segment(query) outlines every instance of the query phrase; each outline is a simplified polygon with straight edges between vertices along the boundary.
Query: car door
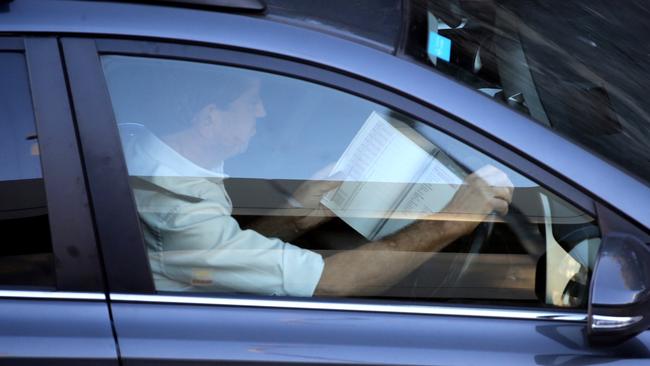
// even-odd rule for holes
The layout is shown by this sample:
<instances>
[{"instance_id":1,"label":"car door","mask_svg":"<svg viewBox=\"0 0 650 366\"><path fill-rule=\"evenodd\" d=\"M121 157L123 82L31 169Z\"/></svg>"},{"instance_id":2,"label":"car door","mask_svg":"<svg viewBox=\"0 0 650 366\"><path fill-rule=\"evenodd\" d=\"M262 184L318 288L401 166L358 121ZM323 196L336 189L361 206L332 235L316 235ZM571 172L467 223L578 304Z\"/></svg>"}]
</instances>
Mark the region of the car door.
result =
<instances>
[{"instance_id":1,"label":"car door","mask_svg":"<svg viewBox=\"0 0 650 366\"><path fill-rule=\"evenodd\" d=\"M648 356L648 332L615 348L591 348L586 338L588 284L600 237L617 227L644 232L574 184L521 153L437 109L435 97L425 103L363 77L350 75L318 65L252 52L171 43L100 39L67 38L62 41L102 250L104 256L114 322L123 364L243 362L247 363L488 364L594 364L626 359L633 363ZM257 134L245 153L233 158L224 187L232 209L225 219L235 219L240 228L254 227L256 219L270 217L276 220L301 215L308 207L303 201L292 201L292 195L304 182L325 181L318 168L339 162L374 114L408 138L403 149L432 143L444 153L435 162L450 161L443 172L460 171L440 185L458 185L466 175L487 164L505 172L514 184L513 219L494 219L495 224L480 225L473 235L454 242L410 274L369 296L362 292L340 297L300 296L273 290L271 296L260 291L205 287L230 274L191 266L186 285L178 287L181 275L170 275L152 255L152 224L145 216L161 208L144 204L142 193L161 190L136 171L127 153L135 125L149 126L168 138L178 131L174 123L196 98L178 104L183 91L205 88L205 81L217 74L225 81L242 74L244 79L258 78L267 89L248 112L266 120L247 132ZM321 253L325 257L356 248L371 239L348 219L355 216L345 209L343 214L316 213L329 221L297 239L303 249ZM393 180L389 169L388 179L359 179L386 191L396 183L421 184L420 175ZM523 117L504 108L498 112L506 120L531 124ZM540 126L537 139L568 144ZM405 79L412 79L419 69L403 61ZM170 185L163 188L192 202L194 191L176 192ZM398 153L388 167L411 164ZM378 215L396 225L410 217ZM583 254L581 263L573 249L579 247ZM205 251L194 257L211 256L214 251ZM428 87L446 87L446 80ZM377 219L364 213L360 219ZM385 66L377 59L378 70Z\"/></svg>"},{"instance_id":2,"label":"car door","mask_svg":"<svg viewBox=\"0 0 650 366\"><path fill-rule=\"evenodd\" d=\"M0 224L3 234L0 256L0 356L1 364L79 364L117 365L118 359L103 283L100 258L97 253L93 226L85 183L57 40L52 37L14 37L0 37L0 91L3 101L0 106Z\"/></svg>"}]
</instances>

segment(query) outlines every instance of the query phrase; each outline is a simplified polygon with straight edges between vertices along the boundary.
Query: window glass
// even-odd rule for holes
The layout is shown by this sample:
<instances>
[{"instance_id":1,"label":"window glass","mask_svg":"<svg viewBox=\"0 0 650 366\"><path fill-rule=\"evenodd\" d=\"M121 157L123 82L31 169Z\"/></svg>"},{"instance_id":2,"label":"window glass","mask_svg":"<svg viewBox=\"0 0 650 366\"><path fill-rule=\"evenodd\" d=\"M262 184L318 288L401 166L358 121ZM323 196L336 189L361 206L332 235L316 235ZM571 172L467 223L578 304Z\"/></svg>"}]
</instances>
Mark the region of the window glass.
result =
<instances>
[{"instance_id":1,"label":"window glass","mask_svg":"<svg viewBox=\"0 0 650 366\"><path fill-rule=\"evenodd\" d=\"M588 281L600 235L593 218L511 169L468 146L420 122L378 104L330 88L282 76L231 67L173 60L119 56L101 57L114 109L156 287L160 291L255 294L259 295L360 297L446 301L498 302L579 307L586 305Z\"/></svg>"},{"instance_id":2,"label":"window glass","mask_svg":"<svg viewBox=\"0 0 650 366\"><path fill-rule=\"evenodd\" d=\"M647 15L650 8L647 2L637 1L581 0L566 1L509 0L505 1L447 0L411 0L406 54L419 62L435 69L513 108L610 160L646 182L650 183L650 105L646 92L650 72L647 66L650 49L646 36L650 31Z\"/></svg>"},{"instance_id":3,"label":"window glass","mask_svg":"<svg viewBox=\"0 0 650 366\"><path fill-rule=\"evenodd\" d=\"M38 143L24 56L18 53L0 53L0 122L0 230L3 234L0 246L0 286L4 287L21 286L54 286L53 258L46 201L40 162Z\"/></svg>"}]
</instances>

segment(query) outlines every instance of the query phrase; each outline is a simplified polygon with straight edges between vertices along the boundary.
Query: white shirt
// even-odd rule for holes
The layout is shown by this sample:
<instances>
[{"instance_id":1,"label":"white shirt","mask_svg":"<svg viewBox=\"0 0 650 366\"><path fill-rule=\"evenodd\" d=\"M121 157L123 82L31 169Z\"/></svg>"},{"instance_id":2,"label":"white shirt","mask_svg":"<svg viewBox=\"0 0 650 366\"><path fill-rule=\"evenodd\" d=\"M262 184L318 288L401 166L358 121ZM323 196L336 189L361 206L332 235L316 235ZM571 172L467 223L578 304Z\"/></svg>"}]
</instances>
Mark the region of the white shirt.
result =
<instances>
[{"instance_id":1,"label":"white shirt","mask_svg":"<svg viewBox=\"0 0 650 366\"><path fill-rule=\"evenodd\" d=\"M233 292L269 295L312 296L325 265L320 255L274 238L268 238L252 230L242 230L232 215L232 204L223 184L224 175L221 166L213 171L202 168L183 157L140 124L119 124L127 164L148 250L150 262L157 290L170 291Z\"/></svg>"}]
</instances>

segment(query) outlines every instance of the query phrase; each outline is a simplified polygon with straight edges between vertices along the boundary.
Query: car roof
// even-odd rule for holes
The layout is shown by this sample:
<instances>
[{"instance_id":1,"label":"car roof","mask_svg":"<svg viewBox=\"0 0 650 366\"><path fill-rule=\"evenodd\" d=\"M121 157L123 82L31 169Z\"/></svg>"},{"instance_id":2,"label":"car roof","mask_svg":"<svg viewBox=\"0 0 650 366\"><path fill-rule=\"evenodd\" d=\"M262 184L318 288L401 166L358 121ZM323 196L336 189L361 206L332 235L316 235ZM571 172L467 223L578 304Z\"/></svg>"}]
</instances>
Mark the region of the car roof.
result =
<instances>
[{"instance_id":1,"label":"car roof","mask_svg":"<svg viewBox=\"0 0 650 366\"><path fill-rule=\"evenodd\" d=\"M392 53L396 51L407 15L403 0L312 0L306 1L284 0L103 0L104 3L128 3L144 5L151 7L170 7L201 10L205 11L237 14L270 19L303 27L334 35ZM74 0L81 2L97 2L97 0Z\"/></svg>"},{"instance_id":2,"label":"car roof","mask_svg":"<svg viewBox=\"0 0 650 366\"><path fill-rule=\"evenodd\" d=\"M265 0L267 5L266 15L270 18L280 21L291 21L298 25L333 34L375 47L393 53L397 48L403 23L406 16L402 0L314 0L306 1L284 0Z\"/></svg>"}]
</instances>

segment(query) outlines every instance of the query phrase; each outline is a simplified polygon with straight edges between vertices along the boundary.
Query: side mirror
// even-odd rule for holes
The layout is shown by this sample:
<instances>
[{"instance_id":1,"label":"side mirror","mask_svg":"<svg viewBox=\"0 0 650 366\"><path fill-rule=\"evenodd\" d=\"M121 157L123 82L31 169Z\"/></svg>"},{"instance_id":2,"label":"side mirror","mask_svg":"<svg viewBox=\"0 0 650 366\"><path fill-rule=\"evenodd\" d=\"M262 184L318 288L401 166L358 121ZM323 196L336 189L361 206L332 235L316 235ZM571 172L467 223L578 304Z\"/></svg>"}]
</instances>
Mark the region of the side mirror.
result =
<instances>
[{"instance_id":1,"label":"side mirror","mask_svg":"<svg viewBox=\"0 0 650 366\"><path fill-rule=\"evenodd\" d=\"M612 233L603 238L593 274L590 291L590 299L588 309L588 340L595 344L613 345L624 341L650 328L650 247L634 236L620 233Z\"/></svg>"}]
</instances>

